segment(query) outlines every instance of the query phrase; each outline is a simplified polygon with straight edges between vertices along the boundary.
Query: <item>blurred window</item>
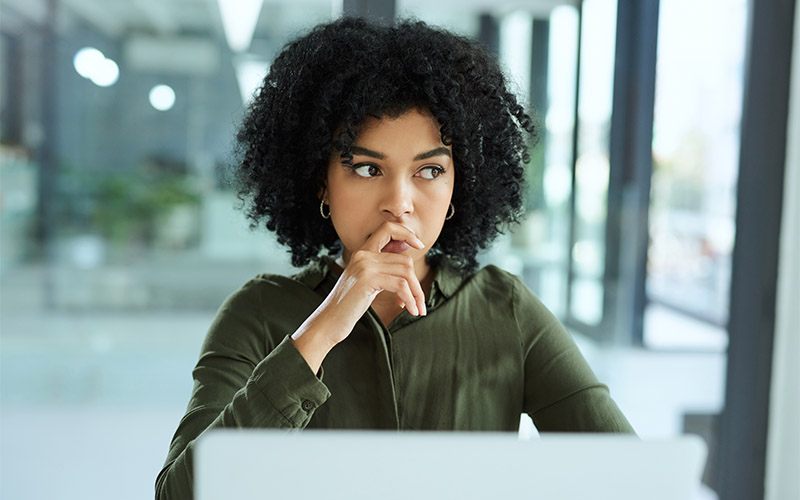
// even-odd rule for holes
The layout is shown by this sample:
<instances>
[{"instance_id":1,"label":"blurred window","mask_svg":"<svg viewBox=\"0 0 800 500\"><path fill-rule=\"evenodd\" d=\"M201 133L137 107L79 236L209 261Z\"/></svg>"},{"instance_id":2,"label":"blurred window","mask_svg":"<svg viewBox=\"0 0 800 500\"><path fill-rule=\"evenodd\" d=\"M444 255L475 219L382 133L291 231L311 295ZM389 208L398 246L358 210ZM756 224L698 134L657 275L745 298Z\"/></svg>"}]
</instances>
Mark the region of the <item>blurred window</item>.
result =
<instances>
[{"instance_id":1,"label":"blurred window","mask_svg":"<svg viewBox=\"0 0 800 500\"><path fill-rule=\"evenodd\" d=\"M599 326L603 318L603 303L604 299L603 278L605 267L605 231L607 216L607 200L609 177L609 142L613 96L617 0L588 0L583 2L582 15L580 83L578 99L578 128L577 157L575 165L574 236L569 254L572 261L572 273L569 298L569 317L590 326Z\"/></svg>"},{"instance_id":2,"label":"blurred window","mask_svg":"<svg viewBox=\"0 0 800 500\"><path fill-rule=\"evenodd\" d=\"M722 349L728 344L725 326L727 322L732 252L735 230L736 190L745 52L747 5L746 0L672 0L660 4L653 144L653 167L649 224L650 238L646 287L649 304L645 313L644 341L649 346L690 347ZM679 321L683 328L673 328Z\"/></svg>"},{"instance_id":3,"label":"blurred window","mask_svg":"<svg viewBox=\"0 0 800 500\"><path fill-rule=\"evenodd\" d=\"M531 106L531 111L539 127L540 141L532 150L527 175L529 186L526 218L508 239L495 246L486 259L521 276L556 315L591 329L599 326L603 318L606 208L609 171L609 137L613 91L616 14L616 0L586 0L580 14L575 6L566 2L546 11L515 11L504 17L501 22L500 59L520 94Z\"/></svg>"},{"instance_id":4,"label":"blurred window","mask_svg":"<svg viewBox=\"0 0 800 500\"><path fill-rule=\"evenodd\" d=\"M566 3L548 9L520 10L512 12L500 19L500 60L521 100L527 104L538 128L539 142L531 150L531 160L527 167L528 192L526 202L526 215L520 226L515 228L512 234L498 242L482 260L493 263L521 276L556 315L563 316L567 310L568 256L574 146L579 17L577 8Z\"/></svg>"}]
</instances>

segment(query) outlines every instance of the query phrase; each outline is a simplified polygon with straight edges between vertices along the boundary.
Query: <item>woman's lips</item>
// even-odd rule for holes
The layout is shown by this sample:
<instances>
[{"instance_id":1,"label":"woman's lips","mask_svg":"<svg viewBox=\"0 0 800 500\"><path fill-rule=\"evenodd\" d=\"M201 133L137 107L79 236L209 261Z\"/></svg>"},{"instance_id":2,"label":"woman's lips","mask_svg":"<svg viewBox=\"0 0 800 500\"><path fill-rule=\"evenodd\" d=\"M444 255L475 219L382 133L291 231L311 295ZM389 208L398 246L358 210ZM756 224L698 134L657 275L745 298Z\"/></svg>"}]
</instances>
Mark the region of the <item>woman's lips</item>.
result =
<instances>
[{"instance_id":1,"label":"woman's lips","mask_svg":"<svg viewBox=\"0 0 800 500\"><path fill-rule=\"evenodd\" d=\"M381 250L382 253L401 253L407 249L412 248L404 241L392 240L384 246Z\"/></svg>"}]
</instances>

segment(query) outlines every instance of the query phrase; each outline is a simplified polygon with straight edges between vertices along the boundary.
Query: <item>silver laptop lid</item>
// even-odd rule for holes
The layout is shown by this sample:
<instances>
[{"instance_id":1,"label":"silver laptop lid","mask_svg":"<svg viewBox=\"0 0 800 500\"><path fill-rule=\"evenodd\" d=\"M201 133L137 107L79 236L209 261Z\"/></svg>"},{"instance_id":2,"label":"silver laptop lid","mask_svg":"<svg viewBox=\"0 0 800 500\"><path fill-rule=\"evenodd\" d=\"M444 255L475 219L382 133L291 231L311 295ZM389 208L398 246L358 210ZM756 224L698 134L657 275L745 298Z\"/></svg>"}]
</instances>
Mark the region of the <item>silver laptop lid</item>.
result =
<instances>
[{"instance_id":1,"label":"silver laptop lid","mask_svg":"<svg viewBox=\"0 0 800 500\"><path fill-rule=\"evenodd\" d=\"M295 432L268 430L214 430L202 436L195 451L195 500L316 499L438 499L485 500L489 499L572 500L675 500L696 498L706 453L705 443L694 435L671 440L643 441L631 436L602 434L545 434L541 439L519 440L515 434L483 433L309 431Z\"/></svg>"}]
</instances>

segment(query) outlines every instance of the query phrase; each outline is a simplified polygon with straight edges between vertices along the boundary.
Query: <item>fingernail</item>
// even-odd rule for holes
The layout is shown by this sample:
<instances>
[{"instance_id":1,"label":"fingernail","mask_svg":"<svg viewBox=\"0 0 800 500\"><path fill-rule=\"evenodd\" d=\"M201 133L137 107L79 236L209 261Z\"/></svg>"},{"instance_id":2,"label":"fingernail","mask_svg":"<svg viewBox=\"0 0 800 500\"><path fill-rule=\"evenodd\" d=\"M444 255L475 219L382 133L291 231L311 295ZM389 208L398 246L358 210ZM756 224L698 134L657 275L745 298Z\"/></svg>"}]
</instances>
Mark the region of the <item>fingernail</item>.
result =
<instances>
[{"instance_id":1,"label":"fingernail","mask_svg":"<svg viewBox=\"0 0 800 500\"><path fill-rule=\"evenodd\" d=\"M424 243L418 238L416 236L415 238L419 246L423 248L425 247Z\"/></svg>"}]
</instances>

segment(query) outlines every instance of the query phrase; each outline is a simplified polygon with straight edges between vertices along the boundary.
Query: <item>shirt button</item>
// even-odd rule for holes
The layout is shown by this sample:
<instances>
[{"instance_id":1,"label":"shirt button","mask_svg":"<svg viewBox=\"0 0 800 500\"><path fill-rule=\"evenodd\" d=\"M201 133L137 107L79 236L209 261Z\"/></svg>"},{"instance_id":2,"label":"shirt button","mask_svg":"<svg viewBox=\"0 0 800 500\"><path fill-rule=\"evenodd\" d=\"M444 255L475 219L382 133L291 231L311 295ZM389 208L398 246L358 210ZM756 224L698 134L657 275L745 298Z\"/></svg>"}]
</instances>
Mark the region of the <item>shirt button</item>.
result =
<instances>
[{"instance_id":1,"label":"shirt button","mask_svg":"<svg viewBox=\"0 0 800 500\"><path fill-rule=\"evenodd\" d=\"M306 399L307 400L303 400L301 404L301 408L305 411L310 411L314 409L315 408L315 404L311 401Z\"/></svg>"}]
</instances>

